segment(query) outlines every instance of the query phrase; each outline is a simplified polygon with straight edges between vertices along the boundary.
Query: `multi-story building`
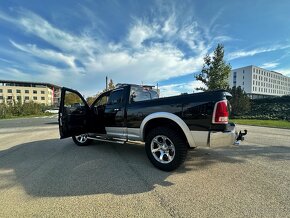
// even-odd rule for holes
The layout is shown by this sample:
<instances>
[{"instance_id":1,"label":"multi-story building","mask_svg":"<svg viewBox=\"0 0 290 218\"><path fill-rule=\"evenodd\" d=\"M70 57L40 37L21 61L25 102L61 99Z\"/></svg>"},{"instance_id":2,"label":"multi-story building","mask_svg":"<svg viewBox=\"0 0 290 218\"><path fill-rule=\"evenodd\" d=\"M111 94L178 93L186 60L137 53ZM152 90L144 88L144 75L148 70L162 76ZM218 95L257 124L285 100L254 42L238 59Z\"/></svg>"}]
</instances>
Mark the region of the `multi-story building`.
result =
<instances>
[{"instance_id":1,"label":"multi-story building","mask_svg":"<svg viewBox=\"0 0 290 218\"><path fill-rule=\"evenodd\" d=\"M55 105L53 106L59 105L61 90L60 92L61 87L53 84L48 83L28 82L22 81L0 80L0 103L7 103L16 101L27 102L31 101L47 105Z\"/></svg>"},{"instance_id":2,"label":"multi-story building","mask_svg":"<svg viewBox=\"0 0 290 218\"><path fill-rule=\"evenodd\" d=\"M290 77L285 76L280 73L273 71L268 70L252 65L250 66L243 67L232 70L229 79L229 83L230 87L236 86L236 87L240 86L251 98L262 98L266 97L275 96L290 95Z\"/></svg>"}]
</instances>

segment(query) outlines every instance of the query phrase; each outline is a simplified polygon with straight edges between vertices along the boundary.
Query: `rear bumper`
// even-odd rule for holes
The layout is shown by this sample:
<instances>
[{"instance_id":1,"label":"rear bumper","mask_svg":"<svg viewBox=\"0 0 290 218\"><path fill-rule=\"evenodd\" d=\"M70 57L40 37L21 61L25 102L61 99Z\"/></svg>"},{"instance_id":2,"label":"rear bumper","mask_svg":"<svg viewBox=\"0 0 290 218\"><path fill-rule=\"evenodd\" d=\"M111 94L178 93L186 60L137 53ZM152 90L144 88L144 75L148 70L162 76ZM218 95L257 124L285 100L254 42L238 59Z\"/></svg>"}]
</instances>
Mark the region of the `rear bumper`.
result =
<instances>
[{"instance_id":1,"label":"rear bumper","mask_svg":"<svg viewBox=\"0 0 290 218\"><path fill-rule=\"evenodd\" d=\"M191 134L194 141L194 145L189 143L190 147L214 147L212 148L219 147L223 147L240 144L238 143L243 140L244 140L244 137L247 133L247 129L243 134L240 130L239 134L234 123L229 123L228 125L227 123L225 130L223 131L219 130L203 131L191 131Z\"/></svg>"},{"instance_id":2,"label":"rear bumper","mask_svg":"<svg viewBox=\"0 0 290 218\"><path fill-rule=\"evenodd\" d=\"M232 145L234 145L238 136L238 134L236 130L235 124L231 123L233 124L229 124L226 130L227 131L222 132L210 131L209 133L208 146L211 147L215 148L216 147L224 147Z\"/></svg>"}]
</instances>

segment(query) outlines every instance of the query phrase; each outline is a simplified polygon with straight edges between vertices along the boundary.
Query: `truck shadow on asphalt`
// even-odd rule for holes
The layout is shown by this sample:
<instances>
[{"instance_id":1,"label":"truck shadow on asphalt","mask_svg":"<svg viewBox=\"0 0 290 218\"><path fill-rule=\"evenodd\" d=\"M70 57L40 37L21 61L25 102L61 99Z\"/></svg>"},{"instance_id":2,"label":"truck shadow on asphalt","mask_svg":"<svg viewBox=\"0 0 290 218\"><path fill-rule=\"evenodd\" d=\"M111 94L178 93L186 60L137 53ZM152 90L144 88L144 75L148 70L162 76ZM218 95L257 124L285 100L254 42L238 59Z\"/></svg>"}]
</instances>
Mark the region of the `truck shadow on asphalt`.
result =
<instances>
[{"instance_id":1,"label":"truck shadow on asphalt","mask_svg":"<svg viewBox=\"0 0 290 218\"><path fill-rule=\"evenodd\" d=\"M19 183L23 186L27 194L34 196L48 197L71 196L78 196L109 193L117 195L125 195L148 192L152 190L157 186L170 186L175 184L165 180L172 174L181 174L191 171L191 173L209 168L212 164L223 163L235 164L244 162L249 158L262 157L267 158L272 161L289 159L290 147L282 146L269 147L253 146L243 146L236 148L211 150L198 148L194 150L190 150L185 164L177 170L173 172L163 172L153 167L145 155L144 145L138 144L120 144L97 142L90 146L82 147L75 146L71 139L60 140L58 139L52 139L22 144L0 152L0 165L1 177L0 190L7 189Z\"/></svg>"}]
</instances>

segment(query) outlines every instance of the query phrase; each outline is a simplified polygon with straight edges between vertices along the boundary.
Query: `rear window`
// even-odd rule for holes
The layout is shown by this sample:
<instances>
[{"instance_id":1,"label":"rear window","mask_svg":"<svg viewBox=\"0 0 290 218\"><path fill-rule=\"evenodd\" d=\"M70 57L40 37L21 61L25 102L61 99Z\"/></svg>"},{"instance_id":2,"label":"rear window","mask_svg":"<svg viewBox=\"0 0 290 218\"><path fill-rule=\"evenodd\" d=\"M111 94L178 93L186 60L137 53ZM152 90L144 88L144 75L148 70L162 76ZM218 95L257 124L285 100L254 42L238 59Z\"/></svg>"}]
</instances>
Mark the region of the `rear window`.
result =
<instances>
[{"instance_id":1,"label":"rear window","mask_svg":"<svg viewBox=\"0 0 290 218\"><path fill-rule=\"evenodd\" d=\"M145 101L158 98L159 97L157 92L156 91L141 87L137 86L131 86L130 95L130 103L142 101Z\"/></svg>"}]
</instances>

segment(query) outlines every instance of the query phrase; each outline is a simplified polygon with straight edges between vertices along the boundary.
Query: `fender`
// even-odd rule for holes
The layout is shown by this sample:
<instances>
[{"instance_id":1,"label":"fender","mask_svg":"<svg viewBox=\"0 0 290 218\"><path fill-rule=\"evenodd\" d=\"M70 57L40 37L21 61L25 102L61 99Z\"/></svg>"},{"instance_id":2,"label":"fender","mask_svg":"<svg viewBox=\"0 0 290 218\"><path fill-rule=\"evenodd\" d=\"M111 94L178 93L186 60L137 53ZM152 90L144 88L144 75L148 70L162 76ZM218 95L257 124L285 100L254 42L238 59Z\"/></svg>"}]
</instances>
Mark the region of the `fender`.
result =
<instances>
[{"instance_id":1,"label":"fender","mask_svg":"<svg viewBox=\"0 0 290 218\"><path fill-rule=\"evenodd\" d=\"M157 118L166 118L173 121L174 122L181 128L185 135L190 147L196 147L196 144L193 138L190 130L187 125L181 118L174 114L166 112L155 112L157 113L153 113L145 117L141 124L140 129L140 136L142 141L144 141L144 128L147 123L151 120Z\"/></svg>"}]
</instances>

